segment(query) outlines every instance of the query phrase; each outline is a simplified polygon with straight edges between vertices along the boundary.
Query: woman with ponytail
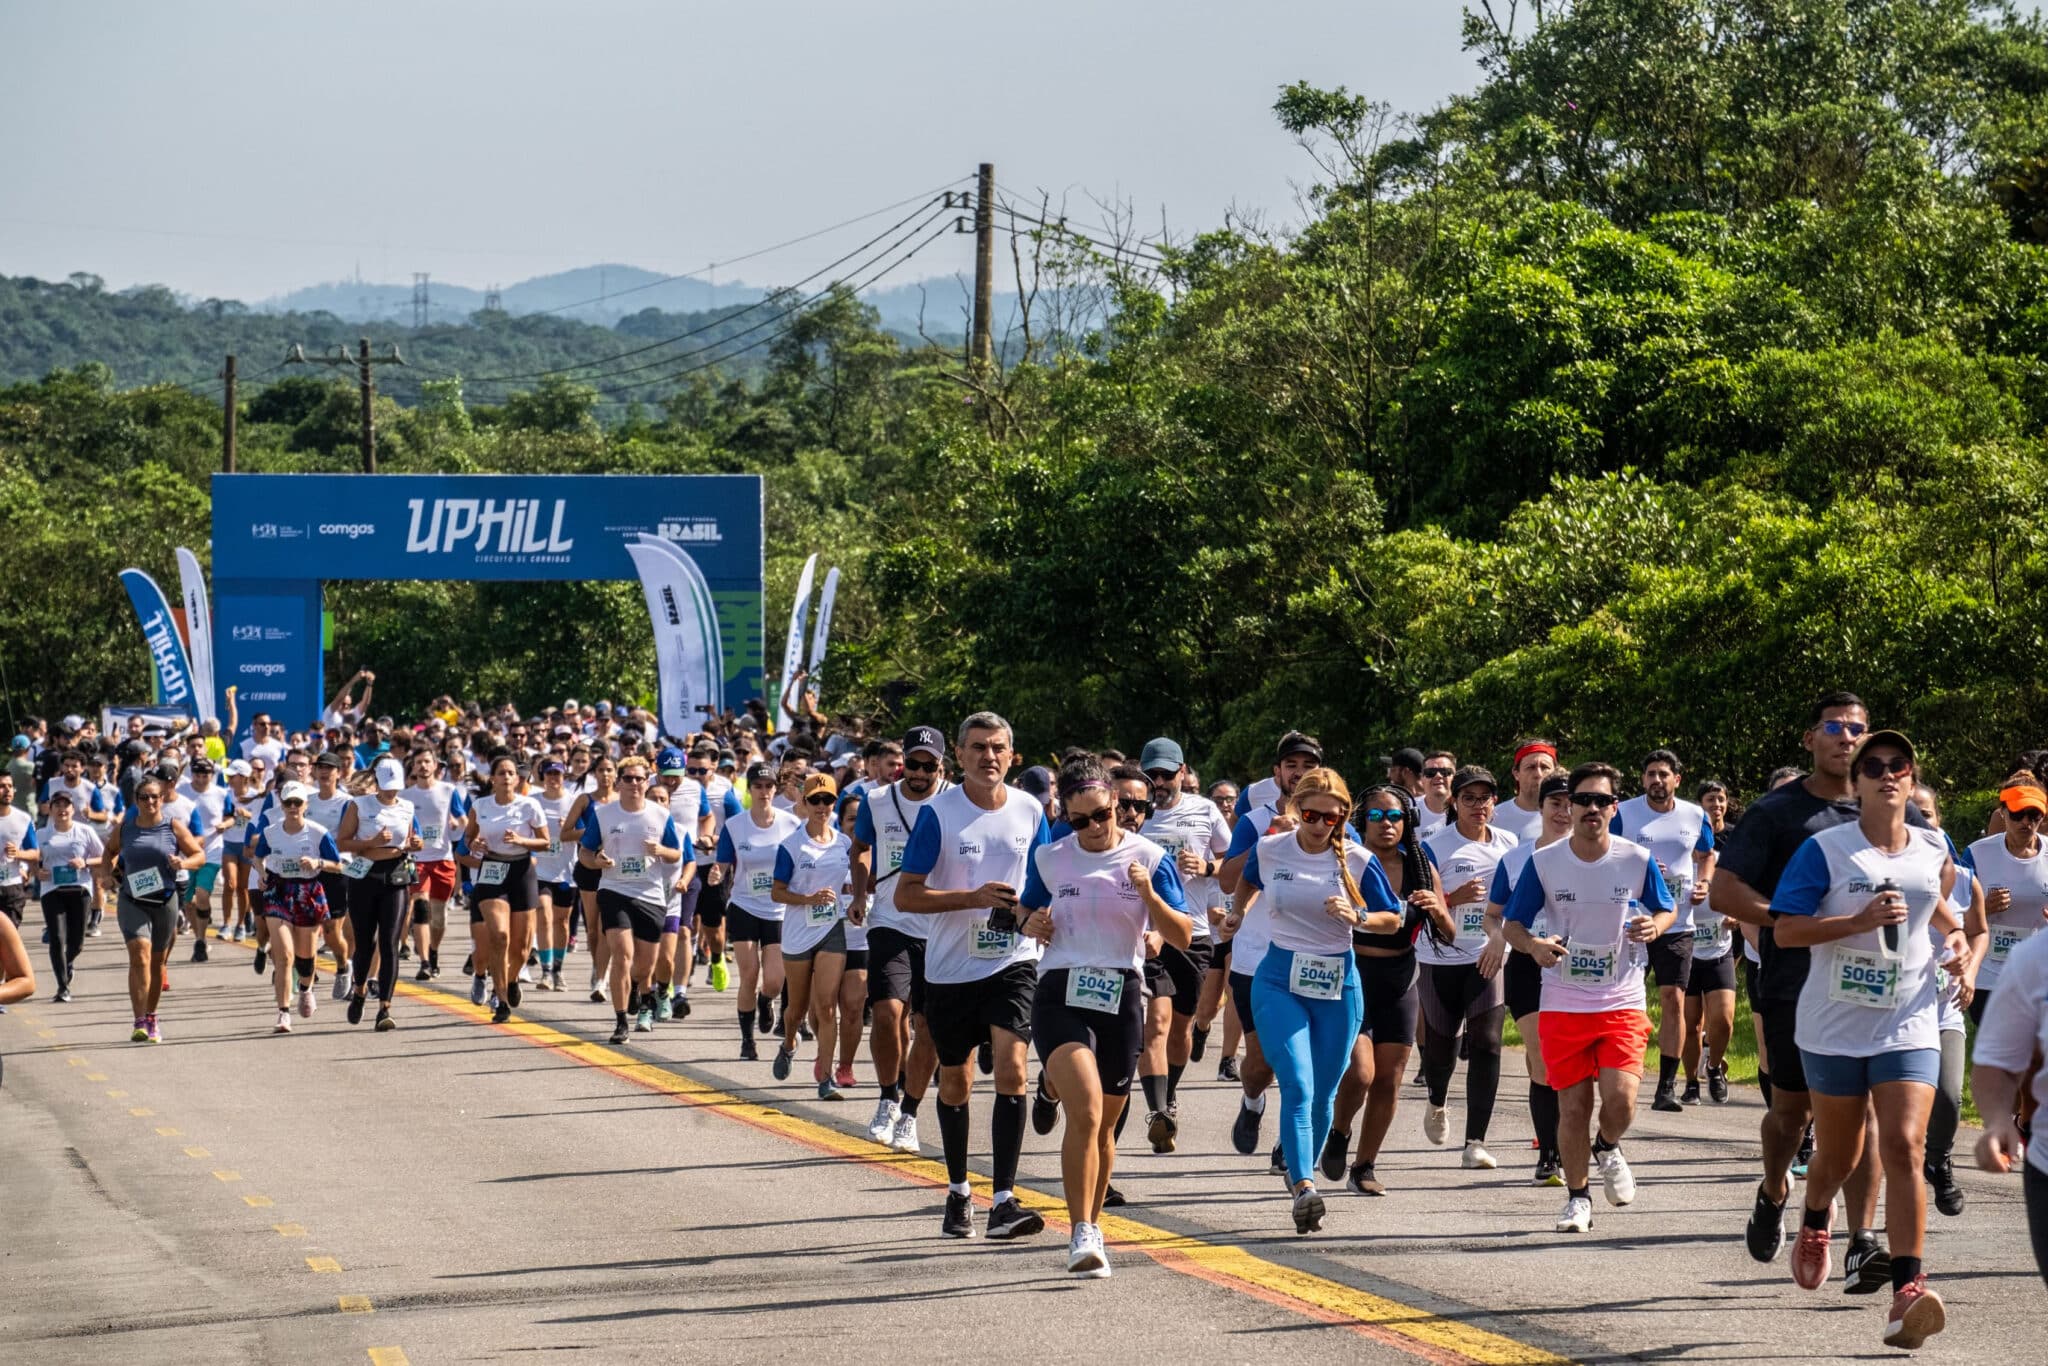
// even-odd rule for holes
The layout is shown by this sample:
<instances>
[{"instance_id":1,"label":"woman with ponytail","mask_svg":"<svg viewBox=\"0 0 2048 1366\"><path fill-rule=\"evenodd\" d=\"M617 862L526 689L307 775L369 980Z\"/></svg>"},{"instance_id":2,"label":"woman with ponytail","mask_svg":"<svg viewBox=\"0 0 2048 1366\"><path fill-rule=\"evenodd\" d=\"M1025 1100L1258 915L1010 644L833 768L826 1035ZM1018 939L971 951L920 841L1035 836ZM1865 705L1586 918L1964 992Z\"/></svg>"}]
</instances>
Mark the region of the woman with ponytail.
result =
<instances>
[{"instance_id":1,"label":"woman with ponytail","mask_svg":"<svg viewBox=\"0 0 2048 1366\"><path fill-rule=\"evenodd\" d=\"M1248 915L1260 916L1268 948L1254 971L1252 1006L1261 1041L1282 1095L1279 1128L1298 1234L1320 1230L1326 1206L1313 1181L1313 1167L1332 1120L1335 1092L1347 1067L1365 1010L1360 977L1350 946L1353 930L1390 934L1405 923L1400 904L1377 860L1345 834L1352 803L1348 789L1335 770L1319 768L1302 775L1287 800L1295 827L1261 838L1246 856L1225 930L1233 934Z\"/></svg>"}]
</instances>

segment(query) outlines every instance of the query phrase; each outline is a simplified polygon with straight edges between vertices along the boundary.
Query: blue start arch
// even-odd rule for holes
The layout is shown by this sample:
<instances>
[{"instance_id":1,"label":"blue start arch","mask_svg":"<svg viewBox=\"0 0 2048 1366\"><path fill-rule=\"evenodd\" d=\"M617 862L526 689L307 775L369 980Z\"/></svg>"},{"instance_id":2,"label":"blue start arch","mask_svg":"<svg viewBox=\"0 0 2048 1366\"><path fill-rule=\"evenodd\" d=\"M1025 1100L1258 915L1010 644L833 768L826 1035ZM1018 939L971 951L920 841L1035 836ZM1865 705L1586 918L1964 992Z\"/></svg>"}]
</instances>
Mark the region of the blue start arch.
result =
<instances>
[{"instance_id":1,"label":"blue start arch","mask_svg":"<svg viewBox=\"0 0 2048 1366\"><path fill-rule=\"evenodd\" d=\"M764 548L762 483L756 475L437 475L216 474L212 480L212 611L216 687L237 686L240 717L266 711L294 729L315 718L326 702L322 610L324 582L340 580L572 581L637 579L626 545L638 533L662 537L686 549L702 571L718 607L727 698L759 695L762 681Z\"/></svg>"}]
</instances>

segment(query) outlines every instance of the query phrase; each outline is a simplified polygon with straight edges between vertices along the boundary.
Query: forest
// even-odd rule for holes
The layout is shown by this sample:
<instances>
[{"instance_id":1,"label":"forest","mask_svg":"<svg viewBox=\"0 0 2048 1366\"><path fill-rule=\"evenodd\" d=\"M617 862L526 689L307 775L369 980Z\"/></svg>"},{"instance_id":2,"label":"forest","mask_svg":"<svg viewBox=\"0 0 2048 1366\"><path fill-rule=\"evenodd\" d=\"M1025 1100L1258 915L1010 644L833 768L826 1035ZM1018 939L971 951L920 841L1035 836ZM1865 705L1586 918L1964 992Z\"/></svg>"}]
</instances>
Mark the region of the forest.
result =
<instances>
[{"instance_id":1,"label":"forest","mask_svg":"<svg viewBox=\"0 0 2048 1366\"><path fill-rule=\"evenodd\" d=\"M1301 159L1306 219L1281 227L1250 214L1146 251L1106 250L1050 230L1002 247L1032 313L993 374L963 370L959 352L890 335L844 291L790 316L750 369L707 367L656 403L600 407L598 387L561 374L480 397L453 366L378 415L388 471L759 471L768 488L770 659L799 564L813 550L845 570L824 704L944 724L981 705L1010 715L1026 753L1177 735L1205 773L1259 774L1283 728L1319 733L1341 768L1410 742L1497 764L1526 732L1628 767L1657 745L1751 793L1795 748L1813 694L1846 686L1917 740L1938 787L1979 807L2018 751L2048 742L2048 612L2048 33L2030 11L1958 0L1494 0L1465 19L1481 83L1433 110L1401 112L1340 87L1275 91L1276 153ZM104 356L0 389L0 678L9 711L54 713L142 695L147 662L114 578L124 564L168 573L173 545L205 546L208 474L219 462L220 402L194 389L122 387ZM524 701L648 689L653 657L633 585L396 585L337 588L335 669L373 668L394 711L446 691ZM311 375L256 385L241 414L242 469L348 469L355 439L354 389Z\"/></svg>"}]
</instances>

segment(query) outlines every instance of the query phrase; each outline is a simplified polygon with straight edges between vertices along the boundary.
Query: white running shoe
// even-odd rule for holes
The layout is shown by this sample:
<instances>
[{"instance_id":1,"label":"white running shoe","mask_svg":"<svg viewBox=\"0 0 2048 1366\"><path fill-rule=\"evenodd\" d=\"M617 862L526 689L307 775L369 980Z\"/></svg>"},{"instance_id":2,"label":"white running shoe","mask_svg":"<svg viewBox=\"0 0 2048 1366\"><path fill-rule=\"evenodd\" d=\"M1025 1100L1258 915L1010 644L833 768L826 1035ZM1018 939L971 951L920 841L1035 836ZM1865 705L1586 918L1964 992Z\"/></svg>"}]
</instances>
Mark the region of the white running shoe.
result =
<instances>
[{"instance_id":1,"label":"white running shoe","mask_svg":"<svg viewBox=\"0 0 2048 1366\"><path fill-rule=\"evenodd\" d=\"M1498 1164L1489 1152L1478 1141L1468 1141L1464 1146L1461 1160L1462 1168L1470 1170L1495 1170Z\"/></svg>"},{"instance_id":2,"label":"white running shoe","mask_svg":"<svg viewBox=\"0 0 2048 1366\"><path fill-rule=\"evenodd\" d=\"M290 1014L289 1010L281 1008L277 1011L276 1022L274 1028L274 1033L287 1033L291 1032Z\"/></svg>"},{"instance_id":3,"label":"white running shoe","mask_svg":"<svg viewBox=\"0 0 2048 1366\"><path fill-rule=\"evenodd\" d=\"M1447 1107L1434 1105L1426 1105L1423 1123L1424 1136L1432 1144L1441 1146L1445 1143L1448 1130L1448 1118Z\"/></svg>"},{"instance_id":4,"label":"white running shoe","mask_svg":"<svg viewBox=\"0 0 2048 1366\"><path fill-rule=\"evenodd\" d=\"M1555 1231L1562 1233L1584 1233L1590 1231L1592 1207L1589 1198L1574 1196L1568 1198L1555 1225Z\"/></svg>"},{"instance_id":5,"label":"white running shoe","mask_svg":"<svg viewBox=\"0 0 2048 1366\"><path fill-rule=\"evenodd\" d=\"M308 986L299 991L297 1001L299 1014L303 1018L311 1018L315 1012L317 1005L314 994Z\"/></svg>"},{"instance_id":6,"label":"white running shoe","mask_svg":"<svg viewBox=\"0 0 2048 1366\"><path fill-rule=\"evenodd\" d=\"M522 965L517 977L518 981L525 984L532 984L534 981L531 965Z\"/></svg>"},{"instance_id":7,"label":"white running shoe","mask_svg":"<svg viewBox=\"0 0 2048 1366\"><path fill-rule=\"evenodd\" d=\"M895 1122L894 1132L889 1142L893 1149L905 1153L916 1154L922 1152L918 1132L917 1115L900 1113Z\"/></svg>"},{"instance_id":8,"label":"white running shoe","mask_svg":"<svg viewBox=\"0 0 2048 1366\"><path fill-rule=\"evenodd\" d=\"M1099 1230L1093 1224L1081 1223L1075 1225L1070 1239L1067 1269L1069 1273L1082 1278L1106 1278L1113 1274Z\"/></svg>"},{"instance_id":9,"label":"white running shoe","mask_svg":"<svg viewBox=\"0 0 2048 1366\"><path fill-rule=\"evenodd\" d=\"M875 1112L867 1131L871 1141L886 1145L890 1142L900 1112L898 1103L887 1098L880 1098L877 1103Z\"/></svg>"},{"instance_id":10,"label":"white running shoe","mask_svg":"<svg viewBox=\"0 0 2048 1366\"><path fill-rule=\"evenodd\" d=\"M1618 1147L1595 1155L1595 1160L1600 1170L1608 1203L1617 1206L1625 1206L1632 1202L1636 1193L1636 1185L1631 1170Z\"/></svg>"},{"instance_id":11,"label":"white running shoe","mask_svg":"<svg viewBox=\"0 0 2048 1366\"><path fill-rule=\"evenodd\" d=\"M337 1002L342 1002L348 1000L352 986L352 970L347 967L341 967L335 976L332 999Z\"/></svg>"}]
</instances>

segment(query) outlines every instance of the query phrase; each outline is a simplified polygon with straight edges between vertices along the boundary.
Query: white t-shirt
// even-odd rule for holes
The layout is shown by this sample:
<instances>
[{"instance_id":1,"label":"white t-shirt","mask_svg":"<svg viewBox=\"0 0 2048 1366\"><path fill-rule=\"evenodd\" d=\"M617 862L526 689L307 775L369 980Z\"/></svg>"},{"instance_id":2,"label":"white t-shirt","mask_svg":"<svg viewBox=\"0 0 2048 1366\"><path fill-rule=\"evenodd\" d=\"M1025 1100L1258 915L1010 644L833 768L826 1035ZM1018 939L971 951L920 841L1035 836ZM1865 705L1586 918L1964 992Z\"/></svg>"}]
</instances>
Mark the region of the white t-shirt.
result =
<instances>
[{"instance_id":1,"label":"white t-shirt","mask_svg":"<svg viewBox=\"0 0 2048 1366\"><path fill-rule=\"evenodd\" d=\"M233 796L219 781L211 782L203 793L195 789L188 782L179 785L176 792L194 805L202 833L200 837L208 864L218 864L222 858L225 816L234 809Z\"/></svg>"},{"instance_id":2,"label":"white t-shirt","mask_svg":"<svg viewBox=\"0 0 2048 1366\"><path fill-rule=\"evenodd\" d=\"M1612 832L1646 848L1668 874L1664 880L1674 899L1677 913L1667 934L1691 931L1694 913L1690 892L1695 880L1693 855L1712 851L1715 843L1711 824L1703 809L1693 802L1674 798L1672 809L1663 813L1652 809L1647 796L1640 795L1620 802L1611 823Z\"/></svg>"},{"instance_id":3,"label":"white t-shirt","mask_svg":"<svg viewBox=\"0 0 2048 1366\"><path fill-rule=\"evenodd\" d=\"M720 774L714 772L702 785L705 803L711 817L710 839L696 847L696 860L701 869L713 863L719 838L727 821L743 814L745 808L733 783Z\"/></svg>"},{"instance_id":4,"label":"white t-shirt","mask_svg":"<svg viewBox=\"0 0 2048 1366\"><path fill-rule=\"evenodd\" d=\"M1268 946L1292 953L1351 956L1352 928L1328 913L1325 902L1333 896L1349 899L1340 874L1334 845L1314 855L1302 850L1295 830L1262 837L1243 866L1241 886L1260 889L1260 894L1247 919L1262 918ZM1346 841L1346 862L1365 899L1364 912L1397 910L1401 906L1376 859L1358 842ZM1256 973L1257 963L1246 964Z\"/></svg>"},{"instance_id":5,"label":"white t-shirt","mask_svg":"<svg viewBox=\"0 0 2048 1366\"><path fill-rule=\"evenodd\" d=\"M2024 1077L2037 1050L2048 1055L2048 936L2033 935L2015 948L2005 963L2002 988L1992 994L1974 1041L1974 1061ZM2048 1143L2034 1142L2027 1144L2027 1160L2039 1172L2048 1176ZM2032 1077L2031 1090L2038 1105L2048 1106L2048 1068L2043 1068Z\"/></svg>"},{"instance_id":6,"label":"white t-shirt","mask_svg":"<svg viewBox=\"0 0 2048 1366\"><path fill-rule=\"evenodd\" d=\"M1417 799L1418 821L1418 835L1425 838L1430 834L1450 823L1454 817L1453 808L1448 804L1443 812L1432 811L1425 800Z\"/></svg>"},{"instance_id":7,"label":"white t-shirt","mask_svg":"<svg viewBox=\"0 0 2048 1366\"><path fill-rule=\"evenodd\" d=\"M41 806L46 819L51 798L61 791L72 797L74 819L81 822L97 819L102 822L111 815L112 807L107 795L82 775L74 783L66 780L61 773L46 784Z\"/></svg>"},{"instance_id":8,"label":"white t-shirt","mask_svg":"<svg viewBox=\"0 0 2048 1366\"><path fill-rule=\"evenodd\" d=\"M1989 938L1986 956L1977 976L1978 990L1988 990L1997 985L2007 962L2019 945L2038 933L2044 927L2044 909L2048 909L2048 840L2034 857L2021 860L2010 853L2003 833L1977 840L1968 847L1966 859L1976 870L1988 898L1993 890L2002 887L2011 894L2011 905L2001 914L1988 916Z\"/></svg>"},{"instance_id":9,"label":"white t-shirt","mask_svg":"<svg viewBox=\"0 0 2048 1366\"><path fill-rule=\"evenodd\" d=\"M470 803L466 793L452 783L431 779L426 786L409 786L399 794L414 805L424 847L414 855L416 862L446 862L452 855L453 843L460 831Z\"/></svg>"},{"instance_id":10,"label":"white t-shirt","mask_svg":"<svg viewBox=\"0 0 2048 1366\"><path fill-rule=\"evenodd\" d=\"M788 891L802 896L826 889L836 894L830 903L807 906L784 906L783 952L803 953L824 939L835 923L844 917L846 908L844 890L850 876L851 838L829 825L825 842L812 840L807 825L801 825L777 847L773 879L784 883Z\"/></svg>"},{"instance_id":11,"label":"white t-shirt","mask_svg":"<svg viewBox=\"0 0 2048 1366\"><path fill-rule=\"evenodd\" d=\"M75 818L70 830L60 833L47 824L37 830L36 846L40 856L40 895L47 896L53 891L70 886L89 890L93 885L94 873L91 867L73 868L72 861L82 859L89 865L100 858L105 848L98 832L90 825Z\"/></svg>"},{"instance_id":12,"label":"white t-shirt","mask_svg":"<svg viewBox=\"0 0 2048 1366\"><path fill-rule=\"evenodd\" d=\"M1278 782L1269 776L1254 781L1242 791L1239 807L1241 811L1259 807L1277 807L1281 796L1281 791Z\"/></svg>"},{"instance_id":13,"label":"white t-shirt","mask_svg":"<svg viewBox=\"0 0 2048 1366\"><path fill-rule=\"evenodd\" d=\"M355 807L357 823L354 837L358 840L368 840L378 831L388 832L388 838L378 849L402 850L410 835L416 832L417 826L412 805L401 797L386 805L373 793L352 798ZM371 857L366 851L363 857Z\"/></svg>"},{"instance_id":14,"label":"white t-shirt","mask_svg":"<svg viewBox=\"0 0 2048 1366\"><path fill-rule=\"evenodd\" d=\"M469 812L475 819L482 841L482 849L472 847L472 853L486 853L497 859L516 859L528 856L533 851L510 843L508 837L550 837L547 818L541 806L530 796L515 794L510 802L501 803L493 794L485 793L470 804Z\"/></svg>"},{"instance_id":15,"label":"white t-shirt","mask_svg":"<svg viewBox=\"0 0 2048 1366\"><path fill-rule=\"evenodd\" d=\"M1524 811L1513 798L1496 802L1490 825L1515 837L1518 844L1531 844L1540 839L1543 827L1543 818L1540 803L1536 809Z\"/></svg>"},{"instance_id":16,"label":"white t-shirt","mask_svg":"<svg viewBox=\"0 0 2048 1366\"><path fill-rule=\"evenodd\" d=\"M323 797L316 791L307 799L304 821L314 824L331 833L339 830L343 813L355 798L344 789L338 787L331 796ZM281 811L274 806L265 816L260 829L267 829L281 821Z\"/></svg>"},{"instance_id":17,"label":"white t-shirt","mask_svg":"<svg viewBox=\"0 0 2048 1366\"><path fill-rule=\"evenodd\" d=\"M789 812L771 808L769 825L758 825L752 812L728 822L721 833L716 862L734 867L728 901L756 918L769 921L783 921L785 908L771 900L777 851L785 839L803 827L803 822Z\"/></svg>"},{"instance_id":18,"label":"white t-shirt","mask_svg":"<svg viewBox=\"0 0 2048 1366\"><path fill-rule=\"evenodd\" d=\"M1440 966L1476 963L1486 942L1484 910L1498 862L1519 841L1496 826L1489 825L1483 840L1468 840L1454 822L1423 838L1423 850L1437 871L1440 886L1446 898L1458 887L1477 878L1483 890L1478 898L1449 908L1458 933L1450 947L1439 946L1428 934L1417 938L1418 961Z\"/></svg>"},{"instance_id":19,"label":"white t-shirt","mask_svg":"<svg viewBox=\"0 0 2048 1366\"><path fill-rule=\"evenodd\" d=\"M1547 1012L1587 1014L1645 1010L1644 970L1647 946L1628 939L1625 928L1632 914L1653 915L1672 908L1671 897L1648 850L1616 835L1610 837L1605 855L1591 862L1580 858L1567 837L1535 851L1516 880L1504 917L1534 930L1539 915L1546 920L1549 936L1562 938L1568 949L1563 959L1543 972L1541 1010Z\"/></svg>"},{"instance_id":20,"label":"white t-shirt","mask_svg":"<svg viewBox=\"0 0 2048 1366\"><path fill-rule=\"evenodd\" d=\"M871 892L868 928L886 928L920 940L926 938L928 916L907 914L896 908L895 899L904 852L919 815L932 797L914 801L899 784L872 787L861 793L855 819L855 838L870 849ZM944 788L934 786L933 797Z\"/></svg>"},{"instance_id":21,"label":"white t-shirt","mask_svg":"<svg viewBox=\"0 0 2048 1366\"><path fill-rule=\"evenodd\" d=\"M240 742L240 757L245 760L263 759L267 764L266 773L275 774L289 749L285 743L275 740L257 741L249 739Z\"/></svg>"},{"instance_id":22,"label":"white t-shirt","mask_svg":"<svg viewBox=\"0 0 2048 1366\"><path fill-rule=\"evenodd\" d=\"M1139 891L1130 883L1129 864L1139 862L1159 897L1176 910L1187 910L1172 856L1160 845L1140 835L1126 833L1107 851L1091 852L1082 848L1077 834L1034 847L1019 901L1024 908L1051 908L1053 937L1038 965L1041 974L1062 968L1142 971L1149 916Z\"/></svg>"},{"instance_id":23,"label":"white t-shirt","mask_svg":"<svg viewBox=\"0 0 2048 1366\"><path fill-rule=\"evenodd\" d=\"M306 879L317 877L319 870L311 866L313 861L340 862L341 857L327 827L305 819L296 833L286 831L281 820L268 826L254 837L251 843L251 853L260 859L266 874L276 877Z\"/></svg>"},{"instance_id":24,"label":"white t-shirt","mask_svg":"<svg viewBox=\"0 0 2048 1366\"><path fill-rule=\"evenodd\" d=\"M575 861L573 844L563 844L560 831L577 796L565 787L560 797L551 798L542 793L532 794L529 798L542 813L547 837L552 842L549 851L536 852L534 856L537 877L544 886L570 882Z\"/></svg>"},{"instance_id":25,"label":"white t-shirt","mask_svg":"<svg viewBox=\"0 0 2048 1366\"><path fill-rule=\"evenodd\" d=\"M665 907L666 895L657 866L662 862L649 846L679 850L688 858L691 850L686 837L681 837L668 809L655 802L646 802L638 812L627 812L621 803L599 808L595 825L586 825L581 846L594 852L601 852L613 861L613 866L602 869L598 890L610 891L656 907ZM536 824L544 823L535 806ZM532 807L531 798L521 799Z\"/></svg>"},{"instance_id":26,"label":"white t-shirt","mask_svg":"<svg viewBox=\"0 0 2048 1366\"><path fill-rule=\"evenodd\" d=\"M1005 786L998 788L1003 804L991 812L973 803L964 787L956 786L934 796L919 815L901 865L903 875L922 875L931 890L968 891L994 881L1022 890L1032 848L1049 841L1049 829L1040 804L1026 792ZM1014 964L1035 962L1040 949L1035 940L990 928L988 907L928 914L926 973L928 983L955 984L983 980Z\"/></svg>"},{"instance_id":27,"label":"white t-shirt","mask_svg":"<svg viewBox=\"0 0 2048 1366\"><path fill-rule=\"evenodd\" d=\"M1232 832L1216 805L1206 797L1183 793L1171 808L1156 808L1139 832L1176 858L1182 849L1192 849L1206 860L1220 860L1230 847ZM1228 907L1230 902L1215 877L1188 877L1176 865L1196 942L1207 940L1211 934L1207 912L1210 907Z\"/></svg>"}]
</instances>

